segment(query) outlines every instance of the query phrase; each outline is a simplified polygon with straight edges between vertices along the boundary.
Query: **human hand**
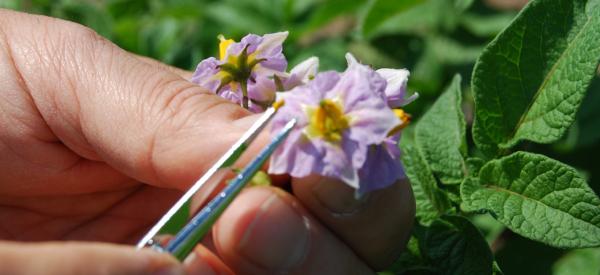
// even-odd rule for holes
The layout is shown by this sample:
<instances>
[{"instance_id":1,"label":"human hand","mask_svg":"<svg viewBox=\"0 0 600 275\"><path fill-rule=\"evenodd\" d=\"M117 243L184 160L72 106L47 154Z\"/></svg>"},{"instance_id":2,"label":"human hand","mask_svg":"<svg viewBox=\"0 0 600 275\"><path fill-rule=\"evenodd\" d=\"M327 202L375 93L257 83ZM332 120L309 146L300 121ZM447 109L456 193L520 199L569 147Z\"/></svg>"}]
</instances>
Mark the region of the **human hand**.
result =
<instances>
[{"instance_id":1,"label":"human hand","mask_svg":"<svg viewBox=\"0 0 600 275\"><path fill-rule=\"evenodd\" d=\"M130 243L138 239L195 180L249 127L254 120L247 111L214 95L187 81L188 73L125 52L87 28L71 23L50 18L0 10L0 119L0 205L0 239L21 241L75 240ZM199 246L183 267L168 255L149 251L141 252L125 246L88 243L59 243L37 244L0 243L0 271L18 274L38 272L64 274L145 274L167 268L173 271L203 274L232 272L258 274L287 272L300 274L323 273L367 273L386 266L397 256L407 239L414 213L414 201L408 184L404 182L371 194L361 202L354 201L352 189L342 184L317 177L290 180L294 196L275 187L249 188L240 194L214 227L211 249Z\"/></svg>"}]
</instances>

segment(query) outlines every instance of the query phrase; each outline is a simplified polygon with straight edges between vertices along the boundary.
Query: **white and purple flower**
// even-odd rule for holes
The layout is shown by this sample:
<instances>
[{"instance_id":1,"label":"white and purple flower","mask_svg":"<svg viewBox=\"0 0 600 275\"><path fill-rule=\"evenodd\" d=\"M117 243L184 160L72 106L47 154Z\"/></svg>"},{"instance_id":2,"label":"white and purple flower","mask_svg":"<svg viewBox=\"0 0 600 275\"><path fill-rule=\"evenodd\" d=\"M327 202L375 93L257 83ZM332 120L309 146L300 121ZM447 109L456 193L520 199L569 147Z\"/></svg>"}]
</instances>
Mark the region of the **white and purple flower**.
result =
<instances>
[{"instance_id":1,"label":"white and purple flower","mask_svg":"<svg viewBox=\"0 0 600 275\"><path fill-rule=\"evenodd\" d=\"M330 72L320 73L308 84L294 88L290 92L281 94L281 98L285 103L273 120L272 131L277 132L289 119L296 118L298 122L294 130L272 157L269 172L276 174L287 173L294 177L304 177L310 174L318 174L339 179L356 189L359 195L376 189L385 188L405 176L400 161L400 151L397 146L400 135L399 130L407 124L408 118L401 109L391 109L406 104L415 98L405 98L408 71L387 69L380 72L359 63L348 53L349 68L344 73Z\"/></svg>"},{"instance_id":2,"label":"white and purple flower","mask_svg":"<svg viewBox=\"0 0 600 275\"><path fill-rule=\"evenodd\" d=\"M193 75L191 81L254 112L262 112L274 102L277 91L290 89L305 82L304 79L310 75L315 75L318 68L318 59L311 58L292 69L291 73L286 73L287 61L282 52L282 45L289 32L280 32L259 36L251 33L243 38L237 43L231 39L226 39L220 35L219 58L210 57L200 62Z\"/></svg>"}]
</instances>

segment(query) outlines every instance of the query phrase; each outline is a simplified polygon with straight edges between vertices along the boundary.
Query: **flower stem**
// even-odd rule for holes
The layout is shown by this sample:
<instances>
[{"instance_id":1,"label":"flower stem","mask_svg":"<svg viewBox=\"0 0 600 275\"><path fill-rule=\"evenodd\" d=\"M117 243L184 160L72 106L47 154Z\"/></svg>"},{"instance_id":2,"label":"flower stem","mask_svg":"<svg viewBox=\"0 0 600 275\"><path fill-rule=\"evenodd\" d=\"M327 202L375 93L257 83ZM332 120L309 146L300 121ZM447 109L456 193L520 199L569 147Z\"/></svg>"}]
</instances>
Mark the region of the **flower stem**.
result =
<instances>
[{"instance_id":1,"label":"flower stem","mask_svg":"<svg viewBox=\"0 0 600 275\"><path fill-rule=\"evenodd\" d=\"M247 81L243 81L239 84L241 84L242 94L243 94L242 103L242 107L246 109L250 108L249 107L248 92Z\"/></svg>"}]
</instances>

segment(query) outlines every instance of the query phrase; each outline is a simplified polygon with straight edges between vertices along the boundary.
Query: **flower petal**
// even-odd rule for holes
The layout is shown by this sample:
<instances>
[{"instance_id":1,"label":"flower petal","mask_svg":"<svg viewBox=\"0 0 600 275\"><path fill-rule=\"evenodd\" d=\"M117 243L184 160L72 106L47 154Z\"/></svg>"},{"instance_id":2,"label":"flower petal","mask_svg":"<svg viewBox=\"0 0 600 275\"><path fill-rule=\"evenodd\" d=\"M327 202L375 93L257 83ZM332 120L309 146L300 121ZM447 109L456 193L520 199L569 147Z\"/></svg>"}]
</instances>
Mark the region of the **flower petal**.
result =
<instances>
[{"instance_id":1,"label":"flower petal","mask_svg":"<svg viewBox=\"0 0 600 275\"><path fill-rule=\"evenodd\" d=\"M276 55L282 52L282 45L285 40L288 36L289 32L286 31L282 32L266 34L262 37L263 39L256 49L256 54L260 57L266 57Z\"/></svg>"},{"instance_id":2,"label":"flower petal","mask_svg":"<svg viewBox=\"0 0 600 275\"><path fill-rule=\"evenodd\" d=\"M246 47L247 54L251 54L257 50L259 44L263 42L263 37L259 36L255 34L249 34L242 38L240 42L231 44L227 50L226 58L230 56L239 56Z\"/></svg>"},{"instance_id":3,"label":"flower petal","mask_svg":"<svg viewBox=\"0 0 600 275\"><path fill-rule=\"evenodd\" d=\"M348 67L352 67L358 64L359 66L360 64L357 60L352 54L348 52L348 53L345 54L345 57L347 61L347 65Z\"/></svg>"},{"instance_id":4,"label":"flower petal","mask_svg":"<svg viewBox=\"0 0 600 275\"><path fill-rule=\"evenodd\" d=\"M363 81L369 85L369 89L384 100L386 100L385 91L387 85L387 81L382 77L378 74L370 67L362 64L357 61L351 53L347 53L346 58L348 62L348 67L344 75L349 74L348 78L355 79L359 79Z\"/></svg>"},{"instance_id":5,"label":"flower petal","mask_svg":"<svg viewBox=\"0 0 600 275\"><path fill-rule=\"evenodd\" d=\"M379 75L383 77L387 82L387 86L385 90L385 94L387 99L388 105L393 108L401 107L409 103L414 99L406 98L406 94L408 78L410 74L409 70L403 69L394 69L384 68L376 71Z\"/></svg>"},{"instance_id":6,"label":"flower petal","mask_svg":"<svg viewBox=\"0 0 600 275\"><path fill-rule=\"evenodd\" d=\"M366 160L364 166L359 170L360 184L358 191L359 194L364 194L374 190L385 188L393 184L400 179L405 178L405 174L400 159L400 152L397 146L397 142L393 140L388 140L382 144L369 147Z\"/></svg>"},{"instance_id":7,"label":"flower petal","mask_svg":"<svg viewBox=\"0 0 600 275\"><path fill-rule=\"evenodd\" d=\"M253 100L261 102L273 102L275 98L276 88L275 83L272 77L268 77L268 76L260 74L256 76L255 81L248 84L248 97Z\"/></svg>"},{"instance_id":8,"label":"flower petal","mask_svg":"<svg viewBox=\"0 0 600 275\"><path fill-rule=\"evenodd\" d=\"M274 174L281 174L288 173L294 177L304 177L313 174L319 164L318 161L320 159L314 156L322 155L312 143L303 141L305 138L301 131L293 131L283 143L274 153L275 157L270 158L269 173ZM273 127L274 129L278 127Z\"/></svg>"},{"instance_id":9,"label":"flower petal","mask_svg":"<svg viewBox=\"0 0 600 275\"><path fill-rule=\"evenodd\" d=\"M219 96L237 104L240 104L242 101L242 96L241 91L234 91L227 89L226 89L219 94Z\"/></svg>"},{"instance_id":10,"label":"flower petal","mask_svg":"<svg viewBox=\"0 0 600 275\"><path fill-rule=\"evenodd\" d=\"M195 83L215 93L220 84L221 80L215 75L220 71L218 67L222 62L213 57L210 57L200 62L191 78L191 82Z\"/></svg>"},{"instance_id":11,"label":"flower petal","mask_svg":"<svg viewBox=\"0 0 600 275\"><path fill-rule=\"evenodd\" d=\"M341 74L337 72L333 71L328 71L317 74L314 79L314 80L309 83L310 88L320 94L320 98L323 98L323 94L327 91L331 90L337 85L341 78Z\"/></svg>"},{"instance_id":12,"label":"flower petal","mask_svg":"<svg viewBox=\"0 0 600 275\"><path fill-rule=\"evenodd\" d=\"M294 67L290 72L290 76L287 80L284 85L286 89L290 89L294 87L302 84L307 83L314 78L317 74L319 66L319 59L316 57L310 57L304 61Z\"/></svg>"},{"instance_id":13,"label":"flower petal","mask_svg":"<svg viewBox=\"0 0 600 275\"><path fill-rule=\"evenodd\" d=\"M378 89L382 90L386 87L381 84L382 78L375 74L366 70L360 65L349 68L337 82L336 86L326 93L326 97L333 98L340 95L344 106L345 112L351 119L350 138L354 140L359 140L367 144L377 144L381 143L389 131L400 123L400 121L386 104L384 100L379 96L380 92L374 92L373 89Z\"/></svg>"}]
</instances>

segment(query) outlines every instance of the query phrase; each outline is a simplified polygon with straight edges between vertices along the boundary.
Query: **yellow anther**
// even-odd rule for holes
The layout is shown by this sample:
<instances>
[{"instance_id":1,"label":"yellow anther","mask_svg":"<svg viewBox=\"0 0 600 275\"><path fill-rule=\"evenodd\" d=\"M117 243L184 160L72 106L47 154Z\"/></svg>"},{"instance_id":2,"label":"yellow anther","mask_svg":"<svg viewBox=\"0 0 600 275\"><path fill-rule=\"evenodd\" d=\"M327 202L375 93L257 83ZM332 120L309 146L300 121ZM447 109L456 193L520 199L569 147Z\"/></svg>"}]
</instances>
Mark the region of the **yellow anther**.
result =
<instances>
[{"instance_id":1,"label":"yellow anther","mask_svg":"<svg viewBox=\"0 0 600 275\"><path fill-rule=\"evenodd\" d=\"M325 99L320 102L319 107L308 109L309 124L307 127L307 134L311 137L319 137L331 142L337 142L341 140L343 131L349 127L349 118L344 114L342 105L339 103L329 99Z\"/></svg>"},{"instance_id":2,"label":"yellow anther","mask_svg":"<svg viewBox=\"0 0 600 275\"><path fill-rule=\"evenodd\" d=\"M403 124L406 123L410 122L411 116L408 114L402 109L393 109L394 114L401 120Z\"/></svg>"},{"instance_id":3,"label":"yellow anther","mask_svg":"<svg viewBox=\"0 0 600 275\"><path fill-rule=\"evenodd\" d=\"M218 38L220 40L219 47L219 56L220 60L224 60L225 58L228 47L235 42L233 39L224 39L226 38L222 35L219 35Z\"/></svg>"},{"instance_id":4,"label":"yellow anther","mask_svg":"<svg viewBox=\"0 0 600 275\"><path fill-rule=\"evenodd\" d=\"M285 101L284 100L280 100L275 102L274 102L272 106L275 110L277 110L281 107L285 105Z\"/></svg>"},{"instance_id":5,"label":"yellow anther","mask_svg":"<svg viewBox=\"0 0 600 275\"><path fill-rule=\"evenodd\" d=\"M411 120L411 116L402 109L393 109L394 114L398 117L401 122L398 126L394 127L388 134L388 136L391 136L397 133L404 128L409 125L409 124Z\"/></svg>"}]
</instances>

